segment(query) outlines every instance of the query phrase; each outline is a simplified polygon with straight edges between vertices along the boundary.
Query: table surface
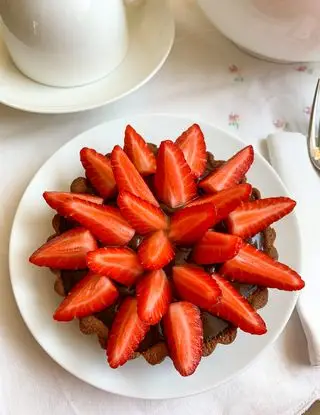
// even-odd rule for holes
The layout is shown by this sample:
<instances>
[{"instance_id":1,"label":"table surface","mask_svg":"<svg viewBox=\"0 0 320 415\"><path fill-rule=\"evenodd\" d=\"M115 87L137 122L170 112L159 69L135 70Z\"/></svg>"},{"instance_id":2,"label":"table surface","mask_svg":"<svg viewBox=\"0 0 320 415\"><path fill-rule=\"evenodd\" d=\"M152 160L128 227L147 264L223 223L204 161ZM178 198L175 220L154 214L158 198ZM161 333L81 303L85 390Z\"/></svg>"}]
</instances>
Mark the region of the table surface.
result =
<instances>
[{"instance_id":1,"label":"table surface","mask_svg":"<svg viewBox=\"0 0 320 415\"><path fill-rule=\"evenodd\" d=\"M257 146L258 150L267 157L265 139L268 134L278 130L306 132L314 88L320 73L320 64L304 65L295 64L285 65L262 61L245 54L214 29L193 0L173 0L172 5L176 20L176 37L173 49L163 68L147 85L124 99L105 107L83 113L64 115L41 115L22 112L0 105L0 158L1 180L0 230L2 235L0 243L0 270L1 292L0 313L0 363L1 370L0 389L0 414L26 414L26 408L34 413L57 414L120 413L155 414L179 413L177 401L169 406L165 403L142 403L109 395L94 389L71 376L53 362L36 343L24 325L13 299L9 279L7 259L9 234L16 207L25 188L33 175L48 157L62 145L79 133L98 124L116 118L136 114L158 112L185 115L208 121L239 136L244 140ZM272 346L267 357L287 371L288 390L283 393L283 403L278 403L273 413L285 414L302 413L319 395L316 383L320 384L320 372L309 366L305 338L295 312L285 332L276 344ZM217 398L210 408L200 406L201 398L194 397L184 401L184 413L194 410L210 414L212 408L217 408L215 413L240 413L233 404L224 412L225 400ZM271 413L259 404L260 397L244 413ZM302 395L293 396L288 387L300 389ZM286 360L277 360L280 349L286 352ZM264 371L269 362L258 362ZM249 385L254 390L256 381ZM108 405L108 411L104 412L104 405Z\"/></svg>"}]
</instances>

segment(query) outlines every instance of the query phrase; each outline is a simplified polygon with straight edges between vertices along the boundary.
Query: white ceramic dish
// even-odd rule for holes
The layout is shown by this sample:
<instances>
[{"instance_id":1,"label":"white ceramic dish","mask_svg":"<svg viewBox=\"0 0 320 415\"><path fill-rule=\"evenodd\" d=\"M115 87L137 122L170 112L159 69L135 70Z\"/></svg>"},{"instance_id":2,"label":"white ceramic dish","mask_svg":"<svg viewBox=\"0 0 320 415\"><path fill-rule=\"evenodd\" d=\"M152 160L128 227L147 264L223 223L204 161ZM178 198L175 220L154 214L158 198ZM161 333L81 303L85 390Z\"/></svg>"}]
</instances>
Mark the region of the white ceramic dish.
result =
<instances>
[{"instance_id":1,"label":"white ceramic dish","mask_svg":"<svg viewBox=\"0 0 320 415\"><path fill-rule=\"evenodd\" d=\"M151 142L158 143L164 138L175 138L185 129L192 124L194 120L164 115L152 115L116 120L100 125L73 139L54 154L39 170L25 191L15 216L10 243L10 272L14 294L21 313L32 334L45 351L57 362L69 372L86 382L104 390L122 395L140 398L155 399L182 397L210 389L229 378L249 364L281 333L293 310L298 296L294 293L271 290L268 305L260 312L268 325L268 333L263 336L252 336L239 331L236 341L230 346L219 346L211 356L203 358L195 374L187 378L183 378L177 373L168 357L162 364L152 367L141 358L135 360L116 370L110 369L106 361L105 353L100 347L95 337L85 336L80 333L77 322L65 324L54 322L51 315L61 300L53 291L54 278L49 270L33 266L28 263L28 256L52 234L51 221L53 213L47 206L42 197L43 190L67 190L73 179L84 173L79 160L79 151L84 146L90 146L106 154L116 144L122 144L125 126L129 122ZM300 239L296 216L292 214L276 224L277 236L277 245L281 260L299 271L300 265ZM248 175L250 182L259 188L264 196L286 195L287 193L281 181L270 165L257 152L254 163ZM208 149L218 157L226 159L245 145L240 140L208 124L199 122L205 135Z\"/></svg>"},{"instance_id":2,"label":"white ceramic dish","mask_svg":"<svg viewBox=\"0 0 320 415\"><path fill-rule=\"evenodd\" d=\"M253 0L197 0L203 11L211 22L228 38L243 49L257 57L273 61L286 63L301 62L320 62L320 23L318 17L311 15L301 15L286 17L281 16L279 17L267 15L256 7Z\"/></svg>"},{"instance_id":3,"label":"white ceramic dish","mask_svg":"<svg viewBox=\"0 0 320 415\"><path fill-rule=\"evenodd\" d=\"M138 89L154 76L160 69L170 53L174 38L174 21L168 1L148 0L141 7L128 7L129 41L129 50L123 62L111 73L103 79L84 86L72 88L59 88L49 87L33 81L22 74L14 65L0 36L0 102L8 106L30 112L55 114L77 112L95 108L115 101Z\"/></svg>"}]
</instances>

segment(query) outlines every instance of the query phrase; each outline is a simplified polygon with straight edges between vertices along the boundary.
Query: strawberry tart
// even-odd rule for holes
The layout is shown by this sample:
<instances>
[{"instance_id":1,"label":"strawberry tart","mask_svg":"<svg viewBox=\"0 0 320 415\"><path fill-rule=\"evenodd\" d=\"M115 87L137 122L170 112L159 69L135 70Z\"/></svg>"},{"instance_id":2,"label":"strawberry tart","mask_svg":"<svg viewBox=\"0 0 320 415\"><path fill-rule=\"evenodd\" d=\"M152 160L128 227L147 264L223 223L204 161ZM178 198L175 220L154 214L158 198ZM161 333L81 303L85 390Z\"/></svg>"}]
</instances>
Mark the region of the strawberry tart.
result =
<instances>
[{"instance_id":1,"label":"strawberry tart","mask_svg":"<svg viewBox=\"0 0 320 415\"><path fill-rule=\"evenodd\" d=\"M238 329L254 335L263 335L268 328L257 310L268 303L268 288L291 291L303 289L305 283L296 272L279 261L274 243L276 235L270 225L287 215L294 209L296 202L287 197L261 198L259 191L246 181L246 174L254 160L254 149L249 145L226 161L218 161L207 151L204 136L199 125L193 124L174 141L162 141L159 147L149 143L130 125L126 127L123 148L118 145L106 156L87 146L80 151L80 159L86 175L73 180L70 192L45 191L43 196L47 204L56 211L53 221L54 235L29 257L32 264L50 268L57 276L54 290L64 298L52 316L58 322L67 322L78 318L81 331L85 334L96 334L102 347L106 350L107 361L111 368L118 368L129 360L141 355L152 365L161 363L168 355L181 376L189 376L195 371L202 357L211 354L218 344L231 344L235 339Z\"/></svg>"}]
</instances>

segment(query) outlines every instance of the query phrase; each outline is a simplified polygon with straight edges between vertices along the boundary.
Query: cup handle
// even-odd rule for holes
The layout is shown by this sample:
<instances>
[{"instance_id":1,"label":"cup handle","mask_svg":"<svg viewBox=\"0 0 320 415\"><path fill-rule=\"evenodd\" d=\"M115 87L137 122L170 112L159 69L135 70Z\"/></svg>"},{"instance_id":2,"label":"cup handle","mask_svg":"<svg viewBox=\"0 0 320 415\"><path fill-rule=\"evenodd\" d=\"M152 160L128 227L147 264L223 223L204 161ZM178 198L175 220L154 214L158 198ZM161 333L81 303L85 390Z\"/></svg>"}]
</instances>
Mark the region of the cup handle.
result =
<instances>
[{"instance_id":1,"label":"cup handle","mask_svg":"<svg viewBox=\"0 0 320 415\"><path fill-rule=\"evenodd\" d=\"M125 5L128 7L138 7L142 5L147 0L124 0Z\"/></svg>"}]
</instances>

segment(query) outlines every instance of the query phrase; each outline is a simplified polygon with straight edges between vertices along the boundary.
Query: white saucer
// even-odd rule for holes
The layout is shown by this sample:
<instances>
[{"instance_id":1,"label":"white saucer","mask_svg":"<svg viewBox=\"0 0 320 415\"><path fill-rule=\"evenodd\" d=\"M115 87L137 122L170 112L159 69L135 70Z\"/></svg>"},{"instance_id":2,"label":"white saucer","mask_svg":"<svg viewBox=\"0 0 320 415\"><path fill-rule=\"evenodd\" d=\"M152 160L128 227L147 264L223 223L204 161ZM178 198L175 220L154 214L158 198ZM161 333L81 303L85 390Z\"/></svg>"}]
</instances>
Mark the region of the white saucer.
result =
<instances>
[{"instance_id":1,"label":"white saucer","mask_svg":"<svg viewBox=\"0 0 320 415\"><path fill-rule=\"evenodd\" d=\"M259 58L266 59L270 61L286 63L301 62L320 62L320 23L314 16L303 16L287 19L269 16L259 11L255 6L253 0L198 0L199 5L208 18L218 29L222 33L234 43L247 52Z\"/></svg>"},{"instance_id":2,"label":"white saucer","mask_svg":"<svg viewBox=\"0 0 320 415\"><path fill-rule=\"evenodd\" d=\"M174 39L174 20L167 0L147 0L143 6L131 9L128 13L130 40L129 50L127 56L120 66L107 77L99 81L85 86L74 88L55 88L42 85L35 82L26 77L14 66L0 36L0 102L8 106L30 112L55 114L76 112L99 107L117 100L139 88L154 76L159 70L169 55Z\"/></svg>"}]
</instances>

